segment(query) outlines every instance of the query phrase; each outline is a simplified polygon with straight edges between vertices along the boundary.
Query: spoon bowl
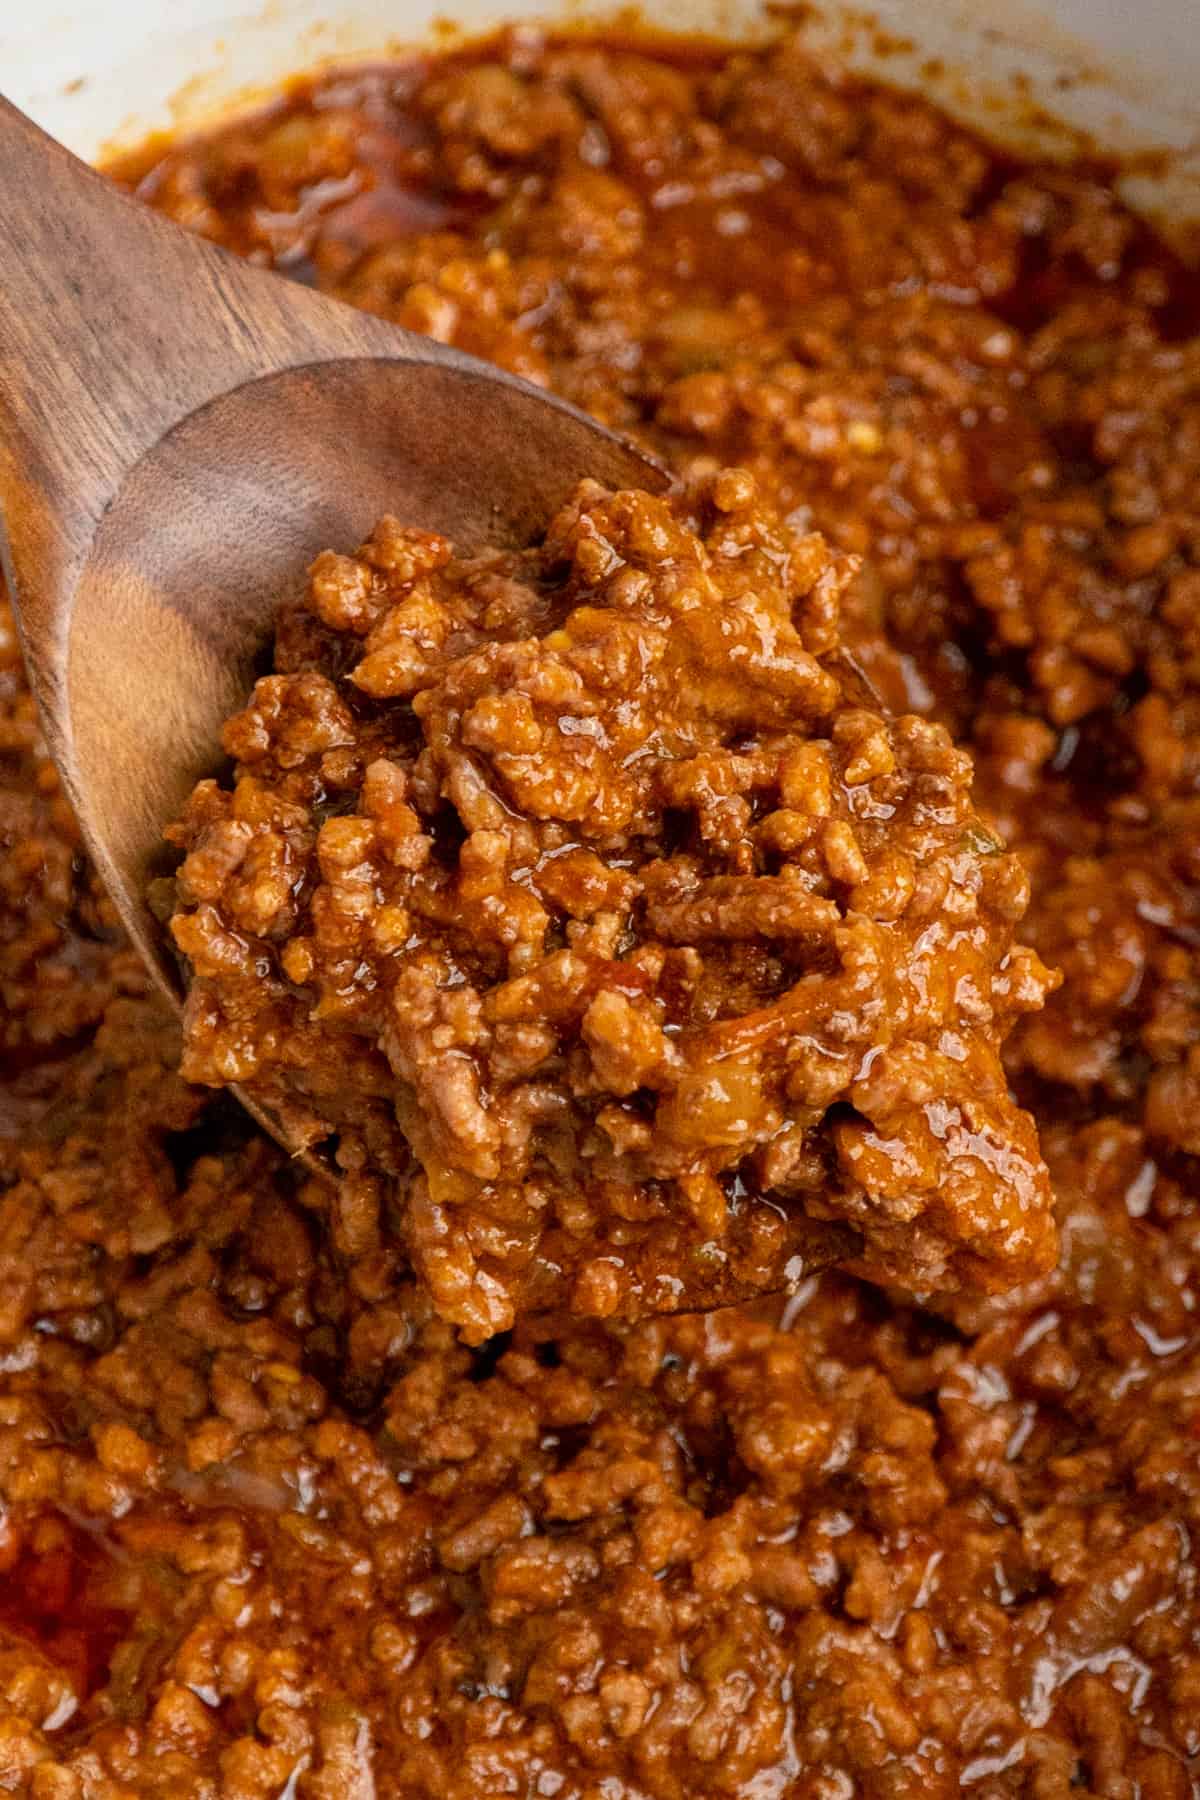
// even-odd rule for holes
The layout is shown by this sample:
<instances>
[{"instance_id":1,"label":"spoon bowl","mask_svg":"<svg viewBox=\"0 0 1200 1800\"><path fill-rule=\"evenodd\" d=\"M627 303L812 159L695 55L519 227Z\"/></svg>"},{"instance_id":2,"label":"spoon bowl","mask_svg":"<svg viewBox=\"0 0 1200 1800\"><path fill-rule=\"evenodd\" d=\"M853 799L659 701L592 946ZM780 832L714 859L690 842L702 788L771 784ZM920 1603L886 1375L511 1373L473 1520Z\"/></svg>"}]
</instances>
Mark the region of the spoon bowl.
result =
<instances>
[{"instance_id":1,"label":"spoon bowl","mask_svg":"<svg viewBox=\"0 0 1200 1800\"><path fill-rule=\"evenodd\" d=\"M162 831L201 776L214 772L223 721L246 699L281 607L320 548L353 548L384 512L444 533L465 552L532 539L581 475L599 467L628 485L623 446L598 459L590 442L591 428L546 406L542 394L497 384L451 364L364 356L280 370L222 394L184 418L132 467L98 525L75 586L61 675L61 764L92 853L133 939L164 985L179 993L177 964L145 900L151 878L170 866Z\"/></svg>"}]
</instances>

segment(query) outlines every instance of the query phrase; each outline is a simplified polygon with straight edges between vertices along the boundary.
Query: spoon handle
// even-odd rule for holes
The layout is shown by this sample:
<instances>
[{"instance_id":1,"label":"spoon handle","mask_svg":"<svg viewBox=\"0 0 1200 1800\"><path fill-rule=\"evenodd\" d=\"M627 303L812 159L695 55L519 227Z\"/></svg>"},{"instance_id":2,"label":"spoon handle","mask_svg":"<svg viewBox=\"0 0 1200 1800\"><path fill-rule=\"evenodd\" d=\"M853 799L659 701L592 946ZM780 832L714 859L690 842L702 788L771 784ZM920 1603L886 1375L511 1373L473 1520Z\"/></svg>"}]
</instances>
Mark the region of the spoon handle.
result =
<instances>
[{"instance_id":1,"label":"spoon handle","mask_svg":"<svg viewBox=\"0 0 1200 1800\"><path fill-rule=\"evenodd\" d=\"M0 95L0 165L5 171L4 205L0 210L0 403L4 410L4 455L24 463L27 478L68 493L72 511L100 509L140 438L147 446L195 401L186 388L203 385L205 364L213 350L204 333L191 333L194 357L182 363L176 345L182 323L171 301L206 272L202 247L182 241L45 134Z\"/></svg>"},{"instance_id":2,"label":"spoon handle","mask_svg":"<svg viewBox=\"0 0 1200 1800\"><path fill-rule=\"evenodd\" d=\"M8 528L9 571L26 594L64 592L87 552L96 525L128 470L178 421L242 380L290 366L358 354L385 354L433 363L448 355L443 347L307 295L150 212L56 143L0 95L0 167L5 175L0 214L0 503ZM25 617L26 631L51 625ZM20 581L25 568L37 573L35 582Z\"/></svg>"}]
</instances>

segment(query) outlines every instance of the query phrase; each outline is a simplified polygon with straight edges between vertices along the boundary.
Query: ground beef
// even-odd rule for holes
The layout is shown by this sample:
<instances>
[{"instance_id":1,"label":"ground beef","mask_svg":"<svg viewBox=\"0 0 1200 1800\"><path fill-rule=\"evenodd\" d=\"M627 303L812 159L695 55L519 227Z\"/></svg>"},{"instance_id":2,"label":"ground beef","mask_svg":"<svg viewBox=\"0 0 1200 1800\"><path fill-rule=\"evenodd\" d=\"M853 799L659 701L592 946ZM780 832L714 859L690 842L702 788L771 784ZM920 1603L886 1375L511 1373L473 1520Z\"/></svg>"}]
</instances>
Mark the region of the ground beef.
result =
<instances>
[{"instance_id":1,"label":"ground beef","mask_svg":"<svg viewBox=\"0 0 1200 1800\"><path fill-rule=\"evenodd\" d=\"M1200 1164L1195 1129L1200 1033L1197 286L1142 234L1097 169L1018 169L910 98L847 84L786 43L766 52L663 56L518 32L484 52L323 82L201 144L158 150L130 174L149 201L244 253L539 378L644 438L695 483L740 464L787 526L865 559L842 595L843 639L892 712L940 722L975 759L977 805L1029 872L1033 899L1020 931L1065 977L1042 1011L1018 1019L1005 1051L1015 1091L1037 1118L1060 1234L1058 1267L1004 1295L914 1296L827 1271L790 1299L687 1318L533 1321L469 1350L411 1280L402 1219L364 1168L331 1189L259 1137L237 1107L180 1079L179 1043L97 893L37 734L5 608L0 616L0 1791L37 1800L701 1800L1189 1800L1200 1785ZM301 612L290 621L294 678L348 631ZM355 726L390 706L360 695ZM372 1156L393 1143L376 1113Z\"/></svg>"},{"instance_id":2,"label":"ground beef","mask_svg":"<svg viewBox=\"0 0 1200 1800\"><path fill-rule=\"evenodd\" d=\"M868 704L840 639L839 604L854 563L779 527L744 471L729 468L675 502L583 486L531 553L457 561L445 540L384 520L355 558L324 553L313 568L305 620L281 633L276 667L224 731L235 785L200 784L172 838L185 849L172 932L191 969L183 1068L193 1081L282 1086L325 1121L348 1124L342 1162L380 1174L371 1143L383 1138L412 1261L442 1313L479 1343L532 1309L611 1317L799 1284L818 1254L916 1289L1015 1285L1045 1272L1056 1254L1049 1188L1031 1120L1010 1103L998 1045L1013 1016L1039 1007L1050 980L1036 956L1011 941L1029 883L972 811L970 761L940 725L909 715L893 721ZM814 1243L809 1217L850 1227ZM397 1120L421 1167L392 1142Z\"/></svg>"}]
</instances>

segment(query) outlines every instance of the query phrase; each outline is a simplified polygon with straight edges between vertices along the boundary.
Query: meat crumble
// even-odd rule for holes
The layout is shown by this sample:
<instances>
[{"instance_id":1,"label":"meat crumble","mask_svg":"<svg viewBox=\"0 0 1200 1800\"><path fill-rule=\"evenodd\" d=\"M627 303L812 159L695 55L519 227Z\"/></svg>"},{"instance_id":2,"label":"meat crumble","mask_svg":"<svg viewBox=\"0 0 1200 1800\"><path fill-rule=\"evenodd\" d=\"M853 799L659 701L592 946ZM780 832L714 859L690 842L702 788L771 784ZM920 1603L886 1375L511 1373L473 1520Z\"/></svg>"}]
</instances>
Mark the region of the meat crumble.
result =
<instances>
[{"instance_id":1,"label":"meat crumble","mask_svg":"<svg viewBox=\"0 0 1200 1800\"><path fill-rule=\"evenodd\" d=\"M343 1118L335 1187L267 1143L229 1098L180 1073L180 1038L113 924L37 733L7 612L0 603L0 1791L35 1800L1189 1800L1200 1784L1200 296L1093 167L1024 168L994 153L918 100L859 86L807 59L801 39L745 54L550 40L522 29L488 47L297 88L274 109L123 172L145 199L197 231L556 389L638 434L681 474L683 498L651 515L708 595L707 614L788 600L810 698L778 722L714 728L713 742L656 743L601 794L668 775L649 846L618 850L566 787L475 825L460 809L510 800L531 767L522 735L578 779L601 766L559 719L607 718L584 653L678 593L644 549L632 552L641 503L585 493L530 557L489 567L379 526L363 552L323 560L280 632L276 670L231 730L240 778L191 808L182 919L211 950L206 905L271 947L260 995L189 1036L188 1057L261 1055L268 993L291 1056L310 1009L346 1005L337 1025L359 1111ZM533 1307L541 1279L528 1236L513 1257L489 1209L482 1252L517 1313L511 1329L469 1344L401 1200L424 1182L450 1227L475 1229L491 1180L418 1143L419 1173L393 1114L397 1083L367 989L337 990L337 936L359 931L354 871L383 877L419 945L400 954L418 989L423 957L461 959L489 1037L471 1067L502 1107L557 1056L572 1146L583 1120L610 1108L636 1124L667 1103L663 1063L844 967L827 950L884 850L853 796L896 782L921 807L932 775L955 822L929 820L916 871L957 855L982 930L970 1006L951 1003L995 1085L988 1104L1019 1143L995 1045L1016 1010L994 987L1014 927L1063 983L1012 1024L1003 1059L1015 1099L1037 1122L1060 1244L1055 1268L928 1273L962 1263L944 1193L890 1235L860 1148L886 1092L821 1100L810 1126L837 1214L811 1228L861 1234L862 1269L826 1269L787 1299L634 1319L634 1285L608 1318L572 1268L562 1304ZM492 998L544 965L488 902L511 881L563 940L549 954L628 962L653 940L695 980L597 986L556 1043L509 1033L498 1061ZM789 1217L813 1215L803 1151L771 1174L761 1146L705 1145L730 1222L742 1197L729 1181L795 1183ZM782 792L781 739L827 748L828 813L806 813ZM476 882L466 943L418 910L439 882ZM847 784L858 728L839 740L838 718L870 715L895 767ZM705 933L738 912L715 882L766 883L752 941ZM540 709L530 688L548 667L577 674L592 710ZM760 926L824 901L821 931L765 941ZM722 546L786 546L740 586ZM446 634L380 628L417 593ZM621 1221L639 1246L688 1212ZM931 1012L894 1043L937 1047ZM527 646L513 679L471 681ZM711 644L689 666L720 690ZM791 799L823 781L802 758Z\"/></svg>"},{"instance_id":2,"label":"meat crumble","mask_svg":"<svg viewBox=\"0 0 1200 1800\"><path fill-rule=\"evenodd\" d=\"M200 1082L275 1083L327 1121L349 1121L344 1162L379 1173L376 1138L395 1165L397 1119L421 1169L393 1166L409 1255L442 1313L480 1343L535 1308L598 1316L709 1303L733 1281L748 1293L801 1280L816 1249L914 1289L1015 1285L1047 1271L1056 1254L1048 1183L1031 1119L1011 1104L997 1046L1014 1015L1040 1006L1049 980L1036 955L1011 942L1029 884L971 810L971 763L940 724L873 711L838 671L840 598L855 566L815 537L788 536L758 504L751 476L728 468L675 507L650 495L581 488L533 553L456 560L444 539L383 520L356 558L324 553L314 566L305 617L282 631L276 667L224 731L235 785L202 782L172 837L185 848L173 934L191 969L183 1073ZM804 1215L850 1227L813 1246ZM380 704L356 718L353 690Z\"/></svg>"}]
</instances>

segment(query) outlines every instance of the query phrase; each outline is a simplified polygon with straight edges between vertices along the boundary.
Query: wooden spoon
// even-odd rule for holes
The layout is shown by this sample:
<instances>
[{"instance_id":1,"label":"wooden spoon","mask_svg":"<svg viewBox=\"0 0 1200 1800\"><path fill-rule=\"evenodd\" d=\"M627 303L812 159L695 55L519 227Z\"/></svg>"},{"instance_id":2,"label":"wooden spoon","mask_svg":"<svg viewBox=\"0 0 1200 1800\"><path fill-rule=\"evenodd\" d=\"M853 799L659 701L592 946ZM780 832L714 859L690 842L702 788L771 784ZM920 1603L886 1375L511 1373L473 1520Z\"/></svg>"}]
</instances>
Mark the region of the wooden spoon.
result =
<instances>
[{"instance_id":1,"label":"wooden spoon","mask_svg":"<svg viewBox=\"0 0 1200 1800\"><path fill-rule=\"evenodd\" d=\"M178 1005L181 977L145 898L151 877L164 866L162 832L198 778L214 772L221 723L245 698L280 604L322 547L353 548L385 511L448 535L460 550L531 541L580 478L660 488L665 474L638 451L563 401L481 361L301 288L193 236L123 194L0 99L0 503L5 529L4 562L43 728L88 849L130 935L164 992Z\"/></svg>"},{"instance_id":2,"label":"wooden spoon","mask_svg":"<svg viewBox=\"0 0 1200 1800\"><path fill-rule=\"evenodd\" d=\"M448 535L459 551L532 541L581 477L660 490L667 475L638 450L558 398L483 362L296 286L183 231L118 191L0 98L0 485L4 562L44 731L90 854L129 934L167 998L180 1005L180 972L146 900L152 877L167 867L162 832L198 779L215 771L222 721L243 702L282 603L322 547L353 548L384 512ZM847 1253L846 1232L798 1219L780 1260L778 1288ZM285 1122L242 1092L242 1103L294 1154ZM719 1282L699 1299L681 1295L680 1304L710 1307L743 1296Z\"/></svg>"}]
</instances>

